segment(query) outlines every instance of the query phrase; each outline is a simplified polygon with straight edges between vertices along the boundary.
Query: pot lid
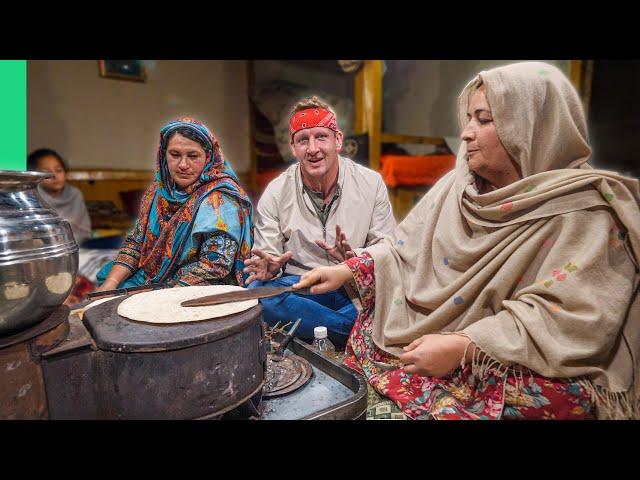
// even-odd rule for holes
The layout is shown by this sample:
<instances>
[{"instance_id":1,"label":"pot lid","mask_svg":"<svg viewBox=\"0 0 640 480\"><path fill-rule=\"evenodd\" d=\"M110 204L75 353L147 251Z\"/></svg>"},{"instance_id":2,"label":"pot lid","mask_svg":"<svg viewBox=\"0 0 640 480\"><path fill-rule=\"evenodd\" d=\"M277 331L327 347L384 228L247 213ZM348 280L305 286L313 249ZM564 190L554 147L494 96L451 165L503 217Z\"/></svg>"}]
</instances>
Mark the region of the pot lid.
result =
<instances>
[{"instance_id":1,"label":"pot lid","mask_svg":"<svg viewBox=\"0 0 640 480\"><path fill-rule=\"evenodd\" d=\"M31 171L0 170L0 188L7 188L18 187L22 189L24 188L35 187L38 183L46 178L50 178L54 177L54 173Z\"/></svg>"}]
</instances>

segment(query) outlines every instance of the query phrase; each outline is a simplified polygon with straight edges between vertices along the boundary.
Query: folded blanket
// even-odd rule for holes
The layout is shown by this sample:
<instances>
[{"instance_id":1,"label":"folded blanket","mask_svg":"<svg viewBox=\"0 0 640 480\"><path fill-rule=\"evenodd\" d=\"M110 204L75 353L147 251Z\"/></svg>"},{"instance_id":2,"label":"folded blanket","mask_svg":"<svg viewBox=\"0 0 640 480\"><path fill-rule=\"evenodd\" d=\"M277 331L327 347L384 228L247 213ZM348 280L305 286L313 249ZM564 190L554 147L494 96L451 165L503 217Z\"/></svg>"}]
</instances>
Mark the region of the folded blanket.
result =
<instances>
[{"instance_id":1,"label":"folded blanket","mask_svg":"<svg viewBox=\"0 0 640 480\"><path fill-rule=\"evenodd\" d=\"M449 171L453 169L455 165L455 155L441 155L408 156L398 155L385 155L381 156L381 169L380 171L387 186L393 188L400 186L428 186L432 185Z\"/></svg>"}]
</instances>

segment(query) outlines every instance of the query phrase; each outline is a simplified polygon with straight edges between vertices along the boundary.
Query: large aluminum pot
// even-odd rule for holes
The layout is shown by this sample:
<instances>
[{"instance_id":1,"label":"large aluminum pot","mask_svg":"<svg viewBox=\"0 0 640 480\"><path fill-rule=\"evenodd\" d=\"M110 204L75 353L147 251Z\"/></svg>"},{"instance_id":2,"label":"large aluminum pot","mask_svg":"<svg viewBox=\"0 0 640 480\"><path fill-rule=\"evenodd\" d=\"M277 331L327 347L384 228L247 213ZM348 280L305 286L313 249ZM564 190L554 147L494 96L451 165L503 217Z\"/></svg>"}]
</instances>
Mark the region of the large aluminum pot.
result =
<instances>
[{"instance_id":1,"label":"large aluminum pot","mask_svg":"<svg viewBox=\"0 0 640 480\"><path fill-rule=\"evenodd\" d=\"M0 170L0 337L26 328L43 320L64 301L73 288L78 268L78 249L70 225L45 203L38 193L37 188L38 183L52 174Z\"/></svg>"}]
</instances>

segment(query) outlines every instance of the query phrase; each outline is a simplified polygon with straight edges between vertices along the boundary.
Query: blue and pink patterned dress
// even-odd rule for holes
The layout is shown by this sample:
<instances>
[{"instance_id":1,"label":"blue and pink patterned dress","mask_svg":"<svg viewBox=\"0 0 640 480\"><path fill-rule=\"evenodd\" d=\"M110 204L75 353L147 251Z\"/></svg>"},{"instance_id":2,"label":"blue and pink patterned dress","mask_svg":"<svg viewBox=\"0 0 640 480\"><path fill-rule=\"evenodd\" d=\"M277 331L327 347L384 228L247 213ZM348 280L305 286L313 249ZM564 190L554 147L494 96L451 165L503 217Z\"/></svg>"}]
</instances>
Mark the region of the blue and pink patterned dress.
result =
<instances>
[{"instance_id":1,"label":"blue and pink patterned dress","mask_svg":"<svg viewBox=\"0 0 640 480\"><path fill-rule=\"evenodd\" d=\"M218 143L206 126L190 118L183 118L169 123L162 128L158 147L156 179L145 193L137 221L113 263L129 268L133 275L119 286L130 287L153 283L166 283L170 285L225 284L243 285L244 260L250 255L253 239L251 216L252 206L249 198L240 185L232 167L225 161ZM207 162L198 180L183 191L178 189L171 179L166 163L166 149L169 138L178 128L187 128L198 136L206 145ZM108 263L98 275L98 280L104 279L112 266Z\"/></svg>"}]
</instances>

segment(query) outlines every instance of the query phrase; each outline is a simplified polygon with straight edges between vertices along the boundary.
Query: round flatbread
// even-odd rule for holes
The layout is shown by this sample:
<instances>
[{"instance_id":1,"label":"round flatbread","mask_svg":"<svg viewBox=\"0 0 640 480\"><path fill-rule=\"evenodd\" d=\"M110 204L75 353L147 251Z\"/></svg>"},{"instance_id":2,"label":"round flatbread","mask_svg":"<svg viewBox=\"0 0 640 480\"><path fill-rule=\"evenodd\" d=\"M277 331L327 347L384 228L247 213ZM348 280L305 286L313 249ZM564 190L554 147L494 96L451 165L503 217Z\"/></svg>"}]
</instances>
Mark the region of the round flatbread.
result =
<instances>
[{"instance_id":1,"label":"round flatbread","mask_svg":"<svg viewBox=\"0 0 640 480\"><path fill-rule=\"evenodd\" d=\"M205 296L235 291L245 291L243 287L226 285L214 285L212 286L201 286L179 287L150 291L133 295L119 304L117 311L118 315L136 321L157 324L170 324L208 320L241 312L249 309L258 304L258 299L209 306L193 307L181 307L181 302Z\"/></svg>"}]
</instances>

